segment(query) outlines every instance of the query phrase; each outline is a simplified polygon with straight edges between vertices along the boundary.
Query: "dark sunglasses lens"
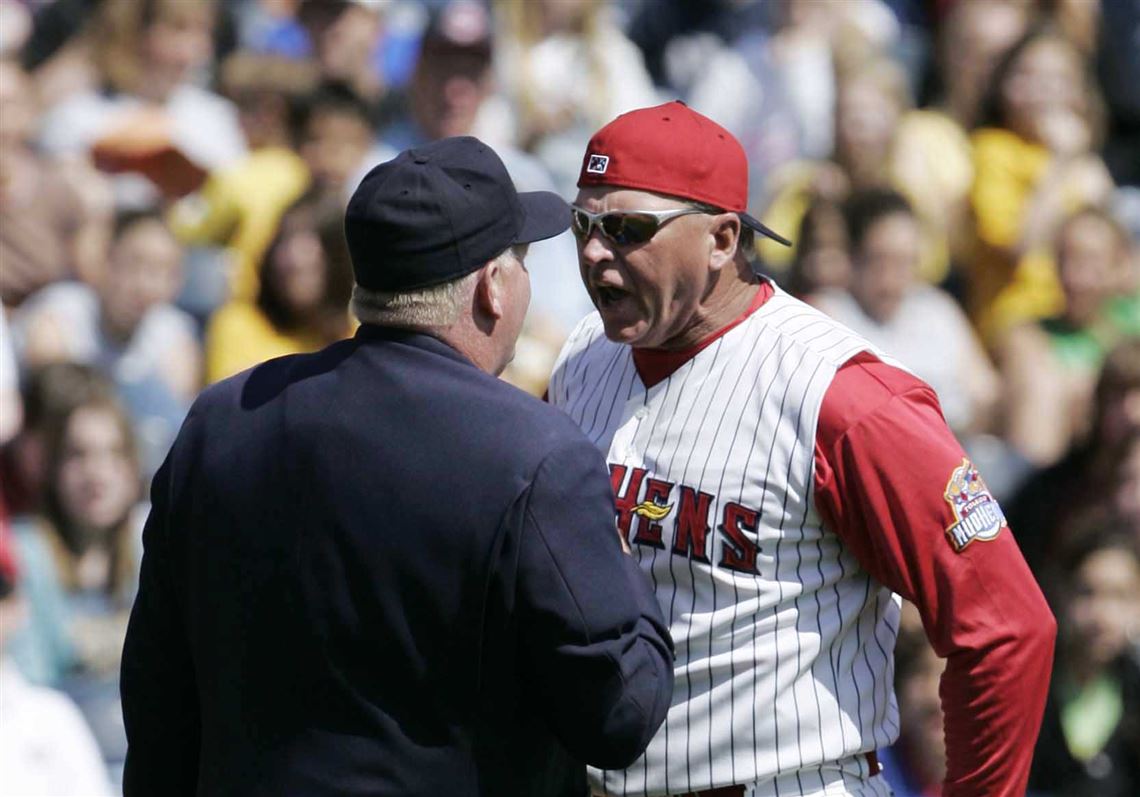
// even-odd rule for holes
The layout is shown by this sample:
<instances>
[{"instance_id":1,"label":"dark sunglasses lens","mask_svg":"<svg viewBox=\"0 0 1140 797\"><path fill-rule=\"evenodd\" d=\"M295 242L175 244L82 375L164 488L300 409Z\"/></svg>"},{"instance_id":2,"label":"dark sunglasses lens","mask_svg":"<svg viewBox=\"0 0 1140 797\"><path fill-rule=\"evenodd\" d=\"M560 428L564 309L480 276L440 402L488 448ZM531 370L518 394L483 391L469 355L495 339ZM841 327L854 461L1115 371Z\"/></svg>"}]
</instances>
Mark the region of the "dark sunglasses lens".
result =
<instances>
[{"instance_id":1,"label":"dark sunglasses lens","mask_svg":"<svg viewBox=\"0 0 1140 797\"><path fill-rule=\"evenodd\" d=\"M602 222L603 229L616 243L626 245L644 243L653 237L657 231L659 226L657 221L654 217L635 214L617 214L604 218Z\"/></svg>"}]
</instances>

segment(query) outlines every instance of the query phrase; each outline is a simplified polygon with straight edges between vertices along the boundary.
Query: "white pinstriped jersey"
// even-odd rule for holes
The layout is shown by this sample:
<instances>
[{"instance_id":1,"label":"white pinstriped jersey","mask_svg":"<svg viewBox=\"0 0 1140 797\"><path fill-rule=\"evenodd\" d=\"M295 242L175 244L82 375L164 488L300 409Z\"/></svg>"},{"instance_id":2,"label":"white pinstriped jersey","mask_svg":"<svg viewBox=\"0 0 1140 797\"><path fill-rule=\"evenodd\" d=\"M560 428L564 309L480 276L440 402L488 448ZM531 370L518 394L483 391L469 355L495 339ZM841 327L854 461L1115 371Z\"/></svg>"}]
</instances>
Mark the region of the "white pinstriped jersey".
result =
<instances>
[{"instance_id":1,"label":"white pinstriped jersey","mask_svg":"<svg viewBox=\"0 0 1140 797\"><path fill-rule=\"evenodd\" d=\"M858 352L870 351L889 361L862 338L778 289L766 303L659 383L647 388L639 377L628 346L606 340L598 314L584 318L565 345L551 379L548 400L568 413L607 456L618 504L618 521L655 588L676 645L674 697L668 716L644 755L625 771L590 771L593 786L612 795L677 794L735 784L751 784L748 795L888 794L881 778L873 778L863 753L893 743L899 727L891 680L899 602L869 576L836 535L824 529L814 503L814 441L822 399L838 368Z\"/></svg>"}]
</instances>

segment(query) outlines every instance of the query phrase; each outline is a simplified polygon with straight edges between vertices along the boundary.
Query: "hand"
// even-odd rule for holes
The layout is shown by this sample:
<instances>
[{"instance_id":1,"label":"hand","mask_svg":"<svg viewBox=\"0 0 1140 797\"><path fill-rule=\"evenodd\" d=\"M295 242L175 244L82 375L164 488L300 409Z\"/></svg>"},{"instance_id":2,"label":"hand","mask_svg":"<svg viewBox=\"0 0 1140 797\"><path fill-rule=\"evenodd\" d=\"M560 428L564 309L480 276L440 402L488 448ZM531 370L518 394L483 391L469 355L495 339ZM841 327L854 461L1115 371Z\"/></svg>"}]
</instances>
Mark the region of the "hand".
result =
<instances>
[{"instance_id":1,"label":"hand","mask_svg":"<svg viewBox=\"0 0 1140 797\"><path fill-rule=\"evenodd\" d=\"M808 190L813 197L835 201L843 201L851 191L851 182L844 170L835 163L825 162L820 165L811 180Z\"/></svg>"},{"instance_id":2,"label":"hand","mask_svg":"<svg viewBox=\"0 0 1140 797\"><path fill-rule=\"evenodd\" d=\"M1100 205L1107 201L1115 189L1112 178L1103 162L1097 155L1088 154L1073 161L1065 168L1064 179L1065 186L1076 194L1082 204Z\"/></svg>"},{"instance_id":3,"label":"hand","mask_svg":"<svg viewBox=\"0 0 1140 797\"><path fill-rule=\"evenodd\" d=\"M1036 120L1037 134L1041 141L1057 156L1063 158L1073 158L1089 151L1092 141L1091 131L1086 121L1073 111L1066 109L1052 109L1045 112Z\"/></svg>"}]
</instances>

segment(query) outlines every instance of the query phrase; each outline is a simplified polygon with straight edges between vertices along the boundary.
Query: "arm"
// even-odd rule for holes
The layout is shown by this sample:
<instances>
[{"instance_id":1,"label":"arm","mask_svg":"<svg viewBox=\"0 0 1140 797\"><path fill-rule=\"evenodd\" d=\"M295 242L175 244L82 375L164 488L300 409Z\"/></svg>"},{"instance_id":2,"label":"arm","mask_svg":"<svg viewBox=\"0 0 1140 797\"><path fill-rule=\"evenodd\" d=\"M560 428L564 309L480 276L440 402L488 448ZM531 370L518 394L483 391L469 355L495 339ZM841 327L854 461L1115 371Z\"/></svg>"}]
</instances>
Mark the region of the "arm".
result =
<instances>
[{"instance_id":1,"label":"arm","mask_svg":"<svg viewBox=\"0 0 1140 797\"><path fill-rule=\"evenodd\" d=\"M1014 259L1048 243L1065 213L1083 204L1100 204L1113 188L1112 181L1099 157L1089 152L1088 145L1081 142L1083 120L1063 114L1056 133L1042 132L1047 145L1029 143L1006 131L985 131L975 138L975 177L971 199L978 236L987 245ZM1071 137L1077 140L1063 142L1058 139Z\"/></svg>"},{"instance_id":2,"label":"arm","mask_svg":"<svg viewBox=\"0 0 1140 797\"><path fill-rule=\"evenodd\" d=\"M206 330L204 360L206 384L210 384L235 374L264 360L287 352L280 336L276 336L270 324L253 304L232 299L213 314Z\"/></svg>"},{"instance_id":3,"label":"arm","mask_svg":"<svg viewBox=\"0 0 1140 797\"><path fill-rule=\"evenodd\" d=\"M1002 394L998 373L977 334L960 308L954 303L953 310L959 319L964 346L959 370L970 399L971 421L968 431L975 433L990 431L995 426L995 417Z\"/></svg>"},{"instance_id":4,"label":"arm","mask_svg":"<svg viewBox=\"0 0 1140 797\"><path fill-rule=\"evenodd\" d=\"M178 330L179 334L174 335L160 365L161 377L174 395L190 404L202 387L202 354L199 344L190 330Z\"/></svg>"},{"instance_id":5,"label":"arm","mask_svg":"<svg viewBox=\"0 0 1140 797\"><path fill-rule=\"evenodd\" d=\"M171 582L167 546L172 454L157 473L152 486L152 508L143 533L144 549L139 590L131 615L123 651L120 688L128 745L123 788L125 797L143 797L147 795L195 795L197 786L200 733L200 716L193 664L183 620Z\"/></svg>"},{"instance_id":6,"label":"arm","mask_svg":"<svg viewBox=\"0 0 1140 797\"><path fill-rule=\"evenodd\" d=\"M71 199L71 213L72 223L67 244L71 264L75 277L91 285L98 285L104 274L106 253L110 243L115 209L114 204L114 194L110 178L96 171L86 159L71 159L65 168L60 168L57 173L65 184L67 193Z\"/></svg>"},{"instance_id":7,"label":"arm","mask_svg":"<svg viewBox=\"0 0 1140 797\"><path fill-rule=\"evenodd\" d=\"M21 312L18 322L23 328L23 349L19 357L30 368L61 361L69 361L75 358L68 342L68 330L72 325L65 313L54 307L41 305L31 307L26 314Z\"/></svg>"},{"instance_id":8,"label":"arm","mask_svg":"<svg viewBox=\"0 0 1140 797\"><path fill-rule=\"evenodd\" d=\"M1024 325L1011 329L999 352L1006 398L1005 425L1006 438L1025 457L1041 468L1055 462L1066 452L1071 440L1071 421L1067 416L1064 375L1058 372L1046 335L1034 325Z\"/></svg>"},{"instance_id":9,"label":"arm","mask_svg":"<svg viewBox=\"0 0 1140 797\"><path fill-rule=\"evenodd\" d=\"M623 554L615 528L612 489L600 454L584 439L551 454L538 469L527 499L519 551L517 598L520 633L520 666L537 705L544 706L553 731L575 758L603 768L623 768L633 762L643 751L664 719L670 703L673 678L671 640L651 586L632 558Z\"/></svg>"},{"instance_id":10,"label":"arm","mask_svg":"<svg viewBox=\"0 0 1140 797\"><path fill-rule=\"evenodd\" d=\"M1046 698L1056 625L1003 517L980 527L981 533L969 539L947 533L961 521L946 495L955 474L970 474L962 465L967 459L942 419L933 392L913 376L862 356L842 367L826 395L817 434L816 467L817 504L827 526L835 530L874 578L917 605L932 646L948 663L940 688L945 719L947 770L944 797L980 795L1011 797L1023 794ZM998 506L983 500L976 510L984 518Z\"/></svg>"},{"instance_id":11,"label":"arm","mask_svg":"<svg viewBox=\"0 0 1140 797\"><path fill-rule=\"evenodd\" d=\"M200 191L174 203L167 217L171 227L182 243L190 245L217 245L229 243L240 221L240 208L236 198L229 189L230 185L215 173L209 177Z\"/></svg>"},{"instance_id":12,"label":"arm","mask_svg":"<svg viewBox=\"0 0 1140 797\"><path fill-rule=\"evenodd\" d=\"M1052 186L1058 178L1054 167L1051 172L1049 152L1043 147L1028 144L1009 131L984 130L975 135L974 161L975 179L970 192L970 201L978 237L983 244L1014 260L1021 256L1030 242L1025 239L1027 217L1040 215L1040 210L1031 211L1035 196L1040 195L1047 200L1053 196Z\"/></svg>"},{"instance_id":13,"label":"arm","mask_svg":"<svg viewBox=\"0 0 1140 797\"><path fill-rule=\"evenodd\" d=\"M6 443L18 433L23 424L23 405L19 387L17 364L5 311L0 303L0 445Z\"/></svg>"},{"instance_id":14,"label":"arm","mask_svg":"<svg viewBox=\"0 0 1140 797\"><path fill-rule=\"evenodd\" d=\"M88 797L112 797L115 792L108 778L106 765L87 721L77 706L64 695L51 694L49 703L46 696L39 698L40 704L37 708L37 720L51 730L53 747L36 751L44 758L37 759L37 766L53 773L52 783L59 793L82 794Z\"/></svg>"}]
</instances>

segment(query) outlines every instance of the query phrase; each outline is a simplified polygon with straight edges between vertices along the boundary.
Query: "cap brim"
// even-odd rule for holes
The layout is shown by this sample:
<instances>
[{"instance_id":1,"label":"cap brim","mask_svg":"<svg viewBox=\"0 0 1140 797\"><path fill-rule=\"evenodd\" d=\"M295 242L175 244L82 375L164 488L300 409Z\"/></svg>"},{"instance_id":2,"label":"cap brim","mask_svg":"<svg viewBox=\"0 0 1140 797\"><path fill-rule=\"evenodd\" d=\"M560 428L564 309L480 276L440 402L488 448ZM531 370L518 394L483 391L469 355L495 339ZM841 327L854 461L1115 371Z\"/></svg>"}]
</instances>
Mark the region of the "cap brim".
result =
<instances>
[{"instance_id":1,"label":"cap brim","mask_svg":"<svg viewBox=\"0 0 1140 797\"><path fill-rule=\"evenodd\" d=\"M738 213L742 223L759 233L786 246L792 246L792 242L784 237L778 234L747 213Z\"/></svg>"},{"instance_id":2,"label":"cap brim","mask_svg":"<svg viewBox=\"0 0 1140 797\"><path fill-rule=\"evenodd\" d=\"M518 193L518 199L524 213L524 217L514 243L527 243L551 238L560 234L569 228L571 219L571 207L556 193L544 191Z\"/></svg>"}]
</instances>

